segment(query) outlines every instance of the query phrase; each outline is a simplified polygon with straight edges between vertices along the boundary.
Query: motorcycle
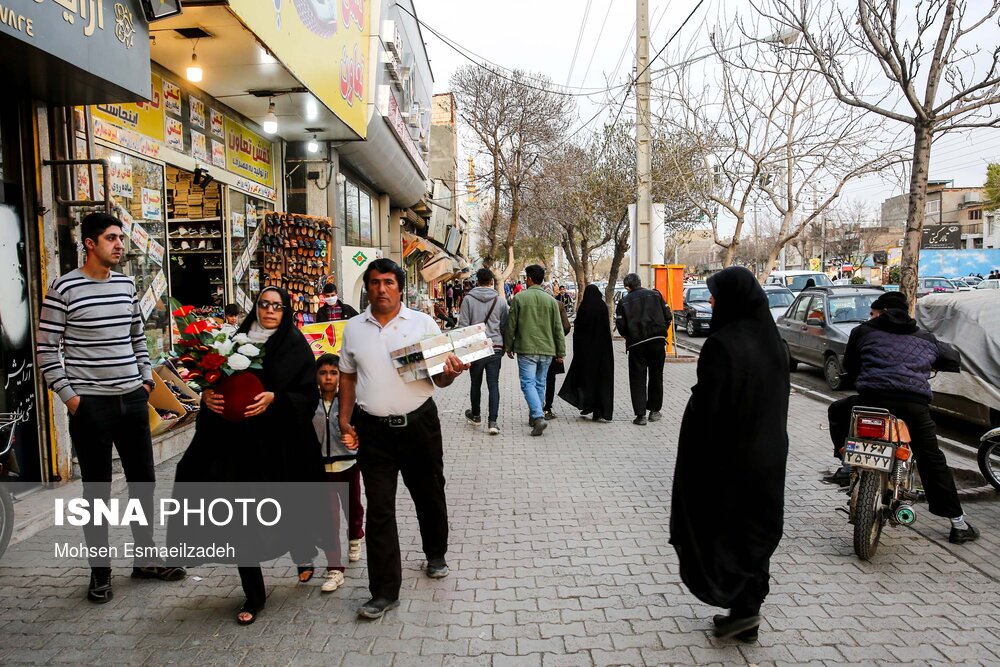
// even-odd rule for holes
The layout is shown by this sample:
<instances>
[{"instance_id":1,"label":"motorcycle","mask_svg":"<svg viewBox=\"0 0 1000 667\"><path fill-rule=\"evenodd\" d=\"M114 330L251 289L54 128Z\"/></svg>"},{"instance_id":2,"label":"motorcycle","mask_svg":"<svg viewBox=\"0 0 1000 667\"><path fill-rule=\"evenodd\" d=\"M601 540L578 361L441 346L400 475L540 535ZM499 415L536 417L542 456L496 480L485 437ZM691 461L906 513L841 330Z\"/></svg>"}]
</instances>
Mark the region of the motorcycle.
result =
<instances>
[{"instance_id":1,"label":"motorcycle","mask_svg":"<svg viewBox=\"0 0 1000 667\"><path fill-rule=\"evenodd\" d=\"M917 517L912 503L920 499L915 482L915 460L910 445L910 436L905 422L884 409L858 406L852 410L850 432L842 450L844 463L851 466L849 521L854 527L854 551L861 560L869 560L875 555L883 528L887 522L892 525L911 525Z\"/></svg>"},{"instance_id":2,"label":"motorcycle","mask_svg":"<svg viewBox=\"0 0 1000 667\"><path fill-rule=\"evenodd\" d=\"M15 428L19 420L18 416L8 413L0 413L0 558L5 552L12 536L14 525L14 500L9 483L17 477L17 468L13 450Z\"/></svg>"},{"instance_id":3,"label":"motorcycle","mask_svg":"<svg viewBox=\"0 0 1000 667\"><path fill-rule=\"evenodd\" d=\"M982 436L977 458L980 470L987 481L996 489L1000 492L1000 428L994 428Z\"/></svg>"}]
</instances>

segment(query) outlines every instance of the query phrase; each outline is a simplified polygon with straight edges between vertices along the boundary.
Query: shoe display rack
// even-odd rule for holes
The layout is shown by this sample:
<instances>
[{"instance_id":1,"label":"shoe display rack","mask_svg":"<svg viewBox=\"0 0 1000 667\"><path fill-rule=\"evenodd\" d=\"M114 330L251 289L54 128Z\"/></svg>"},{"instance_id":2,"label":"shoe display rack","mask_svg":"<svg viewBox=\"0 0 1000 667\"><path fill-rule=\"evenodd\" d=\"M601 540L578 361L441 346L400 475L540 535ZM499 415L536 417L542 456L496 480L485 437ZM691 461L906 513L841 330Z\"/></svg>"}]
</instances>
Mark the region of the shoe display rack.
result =
<instances>
[{"instance_id":1,"label":"shoe display rack","mask_svg":"<svg viewBox=\"0 0 1000 667\"><path fill-rule=\"evenodd\" d=\"M279 285L288 291L291 297L294 311L303 323L312 323L321 304L322 280L331 273L331 261L333 245L333 223L329 218L274 212L265 215L264 221L265 227L262 239L266 284Z\"/></svg>"},{"instance_id":2,"label":"shoe display rack","mask_svg":"<svg viewBox=\"0 0 1000 667\"><path fill-rule=\"evenodd\" d=\"M206 186L195 185L192 173L168 166L166 179L167 207L167 234L170 254L177 257L197 255L202 256L202 265L209 272L215 306L221 305L223 299L225 270L224 265L224 241L220 186L215 182Z\"/></svg>"}]
</instances>

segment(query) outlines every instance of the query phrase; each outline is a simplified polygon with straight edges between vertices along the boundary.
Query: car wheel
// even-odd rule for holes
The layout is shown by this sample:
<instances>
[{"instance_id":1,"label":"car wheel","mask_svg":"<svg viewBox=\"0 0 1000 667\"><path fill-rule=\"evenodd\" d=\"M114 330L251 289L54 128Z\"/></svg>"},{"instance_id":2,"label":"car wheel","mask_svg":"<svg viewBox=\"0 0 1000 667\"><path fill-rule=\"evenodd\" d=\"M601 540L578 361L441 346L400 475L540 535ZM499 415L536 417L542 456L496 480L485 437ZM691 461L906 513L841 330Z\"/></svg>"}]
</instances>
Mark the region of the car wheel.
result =
<instances>
[{"instance_id":1,"label":"car wheel","mask_svg":"<svg viewBox=\"0 0 1000 667\"><path fill-rule=\"evenodd\" d=\"M791 356L790 349L786 342L784 345L786 352L789 371L792 372L796 371L798 367L798 362Z\"/></svg>"},{"instance_id":2,"label":"car wheel","mask_svg":"<svg viewBox=\"0 0 1000 667\"><path fill-rule=\"evenodd\" d=\"M841 365L836 355L831 354L826 359L823 367L825 378L830 389L837 391L843 388L844 382L841 376L843 372Z\"/></svg>"},{"instance_id":3,"label":"car wheel","mask_svg":"<svg viewBox=\"0 0 1000 667\"><path fill-rule=\"evenodd\" d=\"M689 318L686 324L686 332L689 337L693 337L696 335L696 331L695 326L693 321Z\"/></svg>"}]
</instances>

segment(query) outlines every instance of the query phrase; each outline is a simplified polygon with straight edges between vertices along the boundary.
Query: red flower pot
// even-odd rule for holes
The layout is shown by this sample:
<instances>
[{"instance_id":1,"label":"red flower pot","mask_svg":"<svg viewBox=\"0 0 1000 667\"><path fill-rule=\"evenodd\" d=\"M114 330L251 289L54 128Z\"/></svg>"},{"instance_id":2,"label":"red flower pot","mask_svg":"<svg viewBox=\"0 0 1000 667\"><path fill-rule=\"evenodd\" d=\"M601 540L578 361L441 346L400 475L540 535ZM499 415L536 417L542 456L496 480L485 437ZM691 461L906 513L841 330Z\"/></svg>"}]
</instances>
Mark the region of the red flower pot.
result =
<instances>
[{"instance_id":1,"label":"red flower pot","mask_svg":"<svg viewBox=\"0 0 1000 667\"><path fill-rule=\"evenodd\" d=\"M222 378L214 387L215 392L223 396L225 400L222 418L231 422L238 422L244 420L246 408L254 402L257 395L264 391L264 386L258 377L250 372L239 372Z\"/></svg>"}]
</instances>

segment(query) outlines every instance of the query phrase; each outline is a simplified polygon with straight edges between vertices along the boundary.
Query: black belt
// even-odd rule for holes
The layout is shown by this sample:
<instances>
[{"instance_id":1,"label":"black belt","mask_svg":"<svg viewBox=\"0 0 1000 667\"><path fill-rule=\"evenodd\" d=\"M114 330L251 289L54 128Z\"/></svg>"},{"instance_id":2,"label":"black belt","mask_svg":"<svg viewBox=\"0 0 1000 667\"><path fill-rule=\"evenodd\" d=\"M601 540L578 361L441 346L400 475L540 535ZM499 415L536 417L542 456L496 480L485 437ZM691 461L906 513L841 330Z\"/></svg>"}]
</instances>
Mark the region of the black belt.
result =
<instances>
[{"instance_id":1,"label":"black belt","mask_svg":"<svg viewBox=\"0 0 1000 667\"><path fill-rule=\"evenodd\" d=\"M408 426L411 419L415 419L434 406L433 400L429 398L418 408L406 414L398 415L379 416L373 415L358 407L358 416L362 419L370 421L393 428L404 428Z\"/></svg>"}]
</instances>

